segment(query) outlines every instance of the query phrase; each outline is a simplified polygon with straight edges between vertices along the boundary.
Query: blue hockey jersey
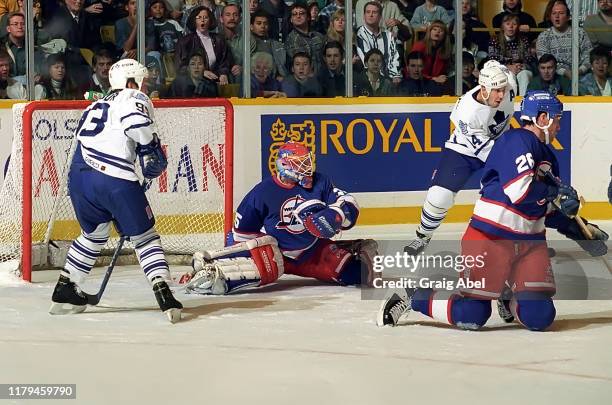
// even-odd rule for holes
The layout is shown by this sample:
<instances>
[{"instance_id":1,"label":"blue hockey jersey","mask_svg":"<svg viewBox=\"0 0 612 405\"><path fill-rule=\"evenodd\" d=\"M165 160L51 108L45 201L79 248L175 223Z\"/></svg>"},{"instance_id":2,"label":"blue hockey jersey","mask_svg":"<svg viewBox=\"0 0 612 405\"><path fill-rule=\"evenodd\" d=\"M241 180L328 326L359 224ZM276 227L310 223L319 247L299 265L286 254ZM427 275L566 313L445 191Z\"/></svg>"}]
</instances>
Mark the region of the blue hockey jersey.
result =
<instances>
[{"instance_id":1,"label":"blue hockey jersey","mask_svg":"<svg viewBox=\"0 0 612 405\"><path fill-rule=\"evenodd\" d=\"M293 213L295 208L305 201L314 200L319 200L328 205L341 204L351 204L355 211L359 209L354 197L335 187L329 178L321 173L315 172L313 179L313 186L309 190L298 185L290 186L282 183L274 176L265 179L255 186L244 198L237 209L235 222L233 230L233 242L239 242L246 241L264 233L275 237L281 250L285 256L295 259L315 245L318 239L307 231L304 226ZM346 221L342 225L342 229L350 229L356 221L356 217Z\"/></svg>"},{"instance_id":2,"label":"blue hockey jersey","mask_svg":"<svg viewBox=\"0 0 612 405\"><path fill-rule=\"evenodd\" d=\"M483 171L481 195L475 206L471 221L471 226L486 233L507 239L545 239L545 226L558 228L562 223L567 222L545 199L550 181L543 173L550 169L555 176L559 176L559 168L557 160L551 148L539 140L532 132L522 128L510 130L498 139L491 151Z\"/></svg>"}]
</instances>

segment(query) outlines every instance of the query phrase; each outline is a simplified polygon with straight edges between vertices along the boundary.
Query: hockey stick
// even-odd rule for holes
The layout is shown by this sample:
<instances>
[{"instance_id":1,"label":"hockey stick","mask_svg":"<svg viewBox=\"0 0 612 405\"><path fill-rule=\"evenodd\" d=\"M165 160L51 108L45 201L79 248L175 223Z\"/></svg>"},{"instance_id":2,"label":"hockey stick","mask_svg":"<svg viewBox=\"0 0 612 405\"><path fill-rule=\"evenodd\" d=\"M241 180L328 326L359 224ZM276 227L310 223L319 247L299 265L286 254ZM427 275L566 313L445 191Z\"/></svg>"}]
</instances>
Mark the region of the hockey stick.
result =
<instances>
[{"instance_id":1,"label":"hockey stick","mask_svg":"<svg viewBox=\"0 0 612 405\"><path fill-rule=\"evenodd\" d=\"M85 294L87 298L87 304L94 306L99 303L108 283L123 245L128 236L121 236L118 243L106 272L102 281L99 291L95 295L89 294Z\"/></svg>"}]
</instances>

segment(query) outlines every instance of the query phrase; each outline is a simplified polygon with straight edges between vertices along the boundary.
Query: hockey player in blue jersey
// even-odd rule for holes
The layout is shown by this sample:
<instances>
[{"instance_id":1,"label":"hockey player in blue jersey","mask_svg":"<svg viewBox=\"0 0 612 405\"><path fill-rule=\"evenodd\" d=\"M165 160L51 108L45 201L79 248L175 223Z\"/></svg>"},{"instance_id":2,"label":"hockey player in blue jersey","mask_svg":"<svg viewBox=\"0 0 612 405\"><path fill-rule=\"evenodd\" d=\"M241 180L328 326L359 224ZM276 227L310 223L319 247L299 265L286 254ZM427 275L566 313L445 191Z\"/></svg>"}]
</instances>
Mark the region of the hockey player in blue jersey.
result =
<instances>
[{"instance_id":1,"label":"hockey player in blue jersey","mask_svg":"<svg viewBox=\"0 0 612 405\"><path fill-rule=\"evenodd\" d=\"M182 278L190 292L205 294L224 294L246 286L261 286L275 282L282 274L292 274L346 285L365 284L370 280L362 280L362 264L365 278L371 275L372 259L376 254L377 243L371 240L331 241L339 232L354 227L359 213L359 207L353 196L335 187L329 178L314 170L311 151L304 145L296 142L287 142L279 148L276 163L277 173L257 184L244 198L237 209L235 222L228 247L215 251L198 252L194 256L193 264L194 270Z\"/></svg>"},{"instance_id":2,"label":"hockey player in blue jersey","mask_svg":"<svg viewBox=\"0 0 612 405\"><path fill-rule=\"evenodd\" d=\"M440 161L432 177L432 181L422 208L420 224L416 231L416 237L404 249L409 255L416 256L426 248L435 231L445 218L449 209L453 206L456 194L462 189L472 174L483 167L496 138L509 128L510 120L514 112L514 99L517 89L516 81L513 74L504 66L495 61L488 61L480 72L478 86L469 91L458 100L449 117L455 128L450 138L445 144Z\"/></svg>"},{"instance_id":3,"label":"hockey player in blue jersey","mask_svg":"<svg viewBox=\"0 0 612 405\"><path fill-rule=\"evenodd\" d=\"M167 283L170 279L169 269L159 237L154 227L155 219L135 170L135 162L138 157L144 178L151 179L158 177L166 169L167 161L158 136L153 130L154 112L150 99L142 92L147 74L147 68L133 59L123 59L114 64L109 71L109 78L112 91L103 98L90 105L83 113L75 133L78 143L71 165L68 180L69 194L82 232L69 249L66 262L52 295L51 314L75 313L85 311L88 299L78 286L88 274L109 237L112 222L120 234L128 237L134 246L136 255L147 279L151 284L160 308L173 324L180 319L182 306L172 295Z\"/></svg>"},{"instance_id":4,"label":"hockey player in blue jersey","mask_svg":"<svg viewBox=\"0 0 612 405\"><path fill-rule=\"evenodd\" d=\"M575 218L580 204L576 190L560 182L557 159L548 144L554 140L559 130L563 106L556 97L544 91L534 91L526 94L521 106L522 128L510 130L499 139L491 151L483 172L481 195L475 206L470 223L461 241L461 253L463 257L481 257L482 261L460 274L465 281L481 282L444 298L441 293L428 288L409 289L403 294L394 294L382 303L377 318L377 325L396 325L400 317L411 309L441 321L466 329L480 329L491 316L491 301L499 298L506 284L510 285L513 295L506 308L520 323L530 330L539 331L546 330L554 320L556 313L552 298L556 288L546 244L545 227L556 228L560 233L575 241L593 257L607 254L607 234L596 226L585 221L594 240L587 240Z\"/></svg>"}]
</instances>

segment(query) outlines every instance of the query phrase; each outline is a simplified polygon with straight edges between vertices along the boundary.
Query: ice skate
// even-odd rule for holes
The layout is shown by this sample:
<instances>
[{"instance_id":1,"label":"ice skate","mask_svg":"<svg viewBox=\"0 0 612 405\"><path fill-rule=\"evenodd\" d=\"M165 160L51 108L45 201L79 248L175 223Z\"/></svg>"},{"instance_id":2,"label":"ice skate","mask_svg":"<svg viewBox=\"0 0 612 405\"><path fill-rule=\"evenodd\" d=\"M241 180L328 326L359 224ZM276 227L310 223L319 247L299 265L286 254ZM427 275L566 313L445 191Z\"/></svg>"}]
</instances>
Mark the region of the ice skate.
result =
<instances>
[{"instance_id":1,"label":"ice skate","mask_svg":"<svg viewBox=\"0 0 612 405\"><path fill-rule=\"evenodd\" d=\"M410 312L412 296L416 290L412 289L407 289L400 292L395 292L382 303L378 312L376 322L379 327L390 325L391 326L396 326L402 316L406 315Z\"/></svg>"},{"instance_id":2,"label":"ice skate","mask_svg":"<svg viewBox=\"0 0 612 405\"><path fill-rule=\"evenodd\" d=\"M404 252L411 256L416 256L425 250L431 240L431 236L427 236L417 231L417 237L404 248Z\"/></svg>"},{"instance_id":3,"label":"ice skate","mask_svg":"<svg viewBox=\"0 0 612 405\"><path fill-rule=\"evenodd\" d=\"M179 301L175 299L166 281L160 277L156 277L153 281L153 289L155 296L160 308L167 316L171 323L177 323L181 318L181 310L183 309L183 305Z\"/></svg>"},{"instance_id":4,"label":"ice skate","mask_svg":"<svg viewBox=\"0 0 612 405\"><path fill-rule=\"evenodd\" d=\"M86 308L88 300L86 294L73 282L67 277L63 275L60 275L52 295L52 304L48 312L53 315L60 315L83 312Z\"/></svg>"},{"instance_id":5,"label":"ice skate","mask_svg":"<svg viewBox=\"0 0 612 405\"><path fill-rule=\"evenodd\" d=\"M510 303L513 294L511 289L506 286L502 292L501 296L497 301L497 306L499 315L502 320L507 323L512 323L515 319L510 309Z\"/></svg>"}]
</instances>

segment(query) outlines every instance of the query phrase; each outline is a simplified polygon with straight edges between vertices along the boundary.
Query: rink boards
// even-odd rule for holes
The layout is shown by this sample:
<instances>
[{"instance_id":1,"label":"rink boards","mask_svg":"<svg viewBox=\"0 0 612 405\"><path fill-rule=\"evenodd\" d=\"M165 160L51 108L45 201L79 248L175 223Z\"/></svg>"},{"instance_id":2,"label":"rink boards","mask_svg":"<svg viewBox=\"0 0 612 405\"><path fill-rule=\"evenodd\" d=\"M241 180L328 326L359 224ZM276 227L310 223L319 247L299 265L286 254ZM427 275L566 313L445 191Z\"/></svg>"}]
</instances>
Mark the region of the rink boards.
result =
<instances>
[{"instance_id":1,"label":"rink boards","mask_svg":"<svg viewBox=\"0 0 612 405\"><path fill-rule=\"evenodd\" d=\"M279 144L289 139L304 141L315 148L317 169L331 176L338 186L356 195L362 208L360 224L415 223L419 217L419 209L440 156L442 146L452 130L449 114L456 100L453 96L438 98L360 98L347 100L342 99L232 100L235 110L234 175L234 208L252 186L270 173L275 151ZM553 145L560 163L562 177L573 184L584 196L588 203L583 213L593 218L611 218L612 214L606 194L610 173L610 127L608 114L612 105L612 97L564 97L564 114L559 141ZM471 189L457 195L456 205L447 220L461 222L468 219L477 196L478 174L468 184ZM12 132L9 108L0 108L0 157L4 166ZM519 126L516 115L511 122L512 127Z\"/></svg>"}]
</instances>

